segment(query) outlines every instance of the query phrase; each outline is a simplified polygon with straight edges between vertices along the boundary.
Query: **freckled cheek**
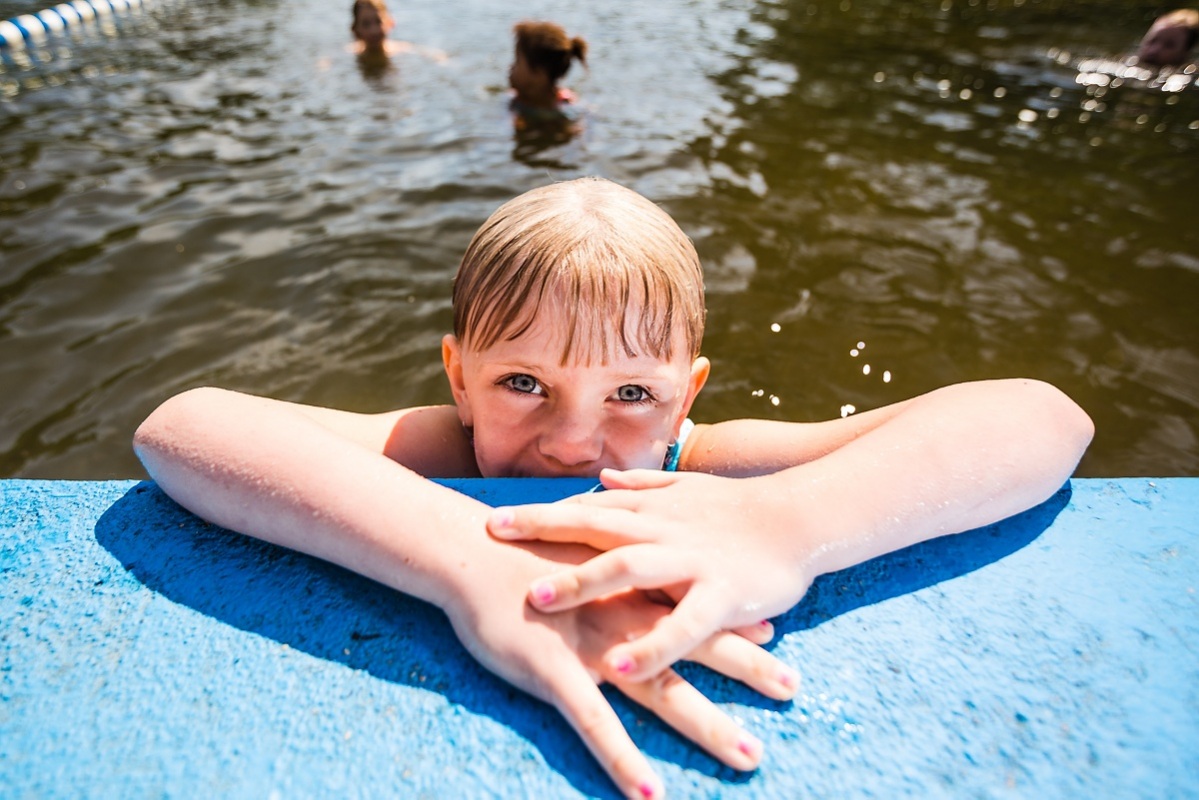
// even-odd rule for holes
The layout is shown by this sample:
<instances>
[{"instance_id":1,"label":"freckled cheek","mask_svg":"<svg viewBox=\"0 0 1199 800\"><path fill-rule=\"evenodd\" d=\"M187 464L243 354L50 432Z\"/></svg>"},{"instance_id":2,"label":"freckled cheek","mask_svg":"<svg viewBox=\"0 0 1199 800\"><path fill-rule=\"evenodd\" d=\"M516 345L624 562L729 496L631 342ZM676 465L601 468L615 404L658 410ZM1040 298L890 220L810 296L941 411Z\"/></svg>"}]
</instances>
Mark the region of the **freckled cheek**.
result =
<instances>
[{"instance_id":1,"label":"freckled cheek","mask_svg":"<svg viewBox=\"0 0 1199 800\"><path fill-rule=\"evenodd\" d=\"M632 419L612 425L605 436L605 453L623 469L642 468L654 469L660 467L664 460L666 448L666 440L662 432L667 425L655 419Z\"/></svg>"},{"instance_id":2,"label":"freckled cheek","mask_svg":"<svg viewBox=\"0 0 1199 800\"><path fill-rule=\"evenodd\" d=\"M479 468L487 476L504 475L521 466L520 461L536 444L535 423L529 419L528 410L521 408L520 404L502 403L494 406L487 413L476 418L475 434L475 453Z\"/></svg>"}]
</instances>

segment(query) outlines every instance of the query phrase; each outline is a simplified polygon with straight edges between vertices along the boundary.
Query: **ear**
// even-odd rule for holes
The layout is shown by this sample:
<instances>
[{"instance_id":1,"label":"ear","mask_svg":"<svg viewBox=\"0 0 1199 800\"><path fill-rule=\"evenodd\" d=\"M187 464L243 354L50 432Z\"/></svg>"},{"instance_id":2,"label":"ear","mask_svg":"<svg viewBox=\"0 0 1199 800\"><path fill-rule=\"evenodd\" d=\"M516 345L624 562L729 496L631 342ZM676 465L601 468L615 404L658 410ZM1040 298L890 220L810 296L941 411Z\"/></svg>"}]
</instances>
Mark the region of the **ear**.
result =
<instances>
[{"instance_id":1,"label":"ear","mask_svg":"<svg viewBox=\"0 0 1199 800\"><path fill-rule=\"evenodd\" d=\"M442 351L443 363L461 422L467 428L473 427L473 417L464 380L461 345L455 336L447 333L442 340Z\"/></svg>"},{"instance_id":2,"label":"ear","mask_svg":"<svg viewBox=\"0 0 1199 800\"><path fill-rule=\"evenodd\" d=\"M674 424L674 434L676 439L683 422L689 414L694 401L706 383L710 373L710 361L705 357L696 357L692 364L687 385L686 395L682 404L679 415Z\"/></svg>"}]
</instances>

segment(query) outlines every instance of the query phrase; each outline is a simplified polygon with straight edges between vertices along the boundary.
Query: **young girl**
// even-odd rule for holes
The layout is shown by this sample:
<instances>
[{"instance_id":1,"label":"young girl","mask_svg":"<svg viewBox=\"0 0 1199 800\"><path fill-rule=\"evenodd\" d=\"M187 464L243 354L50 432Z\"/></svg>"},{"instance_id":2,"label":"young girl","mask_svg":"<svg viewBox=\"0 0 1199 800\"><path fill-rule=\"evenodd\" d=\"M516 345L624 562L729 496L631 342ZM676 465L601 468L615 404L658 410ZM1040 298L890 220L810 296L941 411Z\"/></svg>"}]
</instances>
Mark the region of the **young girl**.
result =
<instances>
[{"instance_id":1,"label":"young girl","mask_svg":"<svg viewBox=\"0 0 1199 800\"><path fill-rule=\"evenodd\" d=\"M443 339L442 356L455 405L405 409L374 415L311 407L213 389L192 390L167 401L137 430L134 446L151 476L180 504L216 524L326 559L441 606L464 643L485 666L560 709L626 796L657 797L663 788L595 685L608 680L732 767L753 768L762 747L666 667L682 652L780 699L795 693L797 675L749 643L770 637L764 618L797 603L815 576L928 538L982 526L1044 501L1069 477L1093 434L1089 418L1060 391L1037 381L1009 380L961 384L851 417L811 425L749 419L690 427L687 416L710 371L699 351L704 327L702 272L694 247L670 217L645 198L605 180L585 179L540 188L506 203L485 222L468 247L454 284L454 333ZM572 503L493 511L427 477L598 476L609 490ZM627 584L663 589L679 603L672 611L633 591L614 591ZM500 541L529 536L583 540L610 553L567 543Z\"/></svg>"},{"instance_id":2,"label":"young girl","mask_svg":"<svg viewBox=\"0 0 1199 800\"><path fill-rule=\"evenodd\" d=\"M390 41L388 35L395 24L383 0L355 0L352 6L352 20L351 31L355 39L354 50L358 55L375 56L389 56L397 52L397 43Z\"/></svg>"},{"instance_id":3,"label":"young girl","mask_svg":"<svg viewBox=\"0 0 1199 800\"><path fill-rule=\"evenodd\" d=\"M518 127L536 123L570 120L575 115L572 106L576 98L573 93L557 84L576 59L586 67L587 43L580 37L570 38L562 27L552 22L537 22L525 21L514 26L515 52L514 61L509 71L509 82L514 93L510 104Z\"/></svg>"},{"instance_id":4,"label":"young girl","mask_svg":"<svg viewBox=\"0 0 1199 800\"><path fill-rule=\"evenodd\" d=\"M352 18L351 31L355 39L351 50L365 61L377 64L384 62L392 56L398 53L414 51L435 61L446 61L445 53L434 48L415 46L409 43L391 40L387 37L396 24L383 0L354 0L352 7Z\"/></svg>"}]
</instances>

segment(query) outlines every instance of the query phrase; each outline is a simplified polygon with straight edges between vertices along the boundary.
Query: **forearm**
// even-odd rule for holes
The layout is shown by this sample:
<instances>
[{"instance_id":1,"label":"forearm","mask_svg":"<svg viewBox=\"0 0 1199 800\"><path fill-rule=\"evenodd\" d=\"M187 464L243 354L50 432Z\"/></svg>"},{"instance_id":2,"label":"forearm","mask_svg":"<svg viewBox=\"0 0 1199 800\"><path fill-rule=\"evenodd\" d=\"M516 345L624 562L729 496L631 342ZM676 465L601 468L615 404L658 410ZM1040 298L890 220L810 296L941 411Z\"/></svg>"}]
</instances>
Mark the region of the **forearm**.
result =
<instances>
[{"instance_id":1,"label":"forearm","mask_svg":"<svg viewBox=\"0 0 1199 800\"><path fill-rule=\"evenodd\" d=\"M831 572L927 539L987 525L1043 502L1070 477L1094 431L1086 414L1055 388L1035 381L1004 381L950 386L911 401L885 423L819 459L754 480L765 490L777 534L788 539L783 548L812 574Z\"/></svg>"},{"instance_id":2,"label":"forearm","mask_svg":"<svg viewBox=\"0 0 1199 800\"><path fill-rule=\"evenodd\" d=\"M223 527L330 561L390 586L444 607L468 567L460 554L491 546L482 526L487 506L423 478L382 455L333 433L310 418L259 398L213 390L188 393L168 401L141 425L135 437L135 450L151 476L169 496L196 514Z\"/></svg>"}]
</instances>

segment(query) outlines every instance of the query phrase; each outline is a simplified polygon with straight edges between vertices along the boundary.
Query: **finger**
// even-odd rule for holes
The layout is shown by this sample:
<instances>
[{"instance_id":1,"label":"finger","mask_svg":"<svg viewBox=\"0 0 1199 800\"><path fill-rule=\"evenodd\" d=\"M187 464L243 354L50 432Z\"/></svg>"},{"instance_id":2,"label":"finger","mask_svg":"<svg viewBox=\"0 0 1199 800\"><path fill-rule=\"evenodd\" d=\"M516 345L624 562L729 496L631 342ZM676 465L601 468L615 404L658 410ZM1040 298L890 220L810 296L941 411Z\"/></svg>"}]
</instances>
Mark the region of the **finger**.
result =
<instances>
[{"instance_id":1,"label":"finger","mask_svg":"<svg viewBox=\"0 0 1199 800\"><path fill-rule=\"evenodd\" d=\"M553 542L570 542L586 544L600 550L610 550L623 545L645 541L645 521L631 510L620 508L604 508L581 503L554 503L495 508L487 519L487 530L495 538L505 540L539 540Z\"/></svg>"},{"instance_id":2,"label":"finger","mask_svg":"<svg viewBox=\"0 0 1199 800\"><path fill-rule=\"evenodd\" d=\"M762 620L752 625L740 626L731 629L732 632L758 645L763 645L771 641L774 637L774 626L767 620Z\"/></svg>"},{"instance_id":3,"label":"finger","mask_svg":"<svg viewBox=\"0 0 1199 800\"><path fill-rule=\"evenodd\" d=\"M612 490L636 490L666 487L678 481L678 473L647 469L619 470L606 468L600 471L600 480L605 489Z\"/></svg>"},{"instance_id":4,"label":"finger","mask_svg":"<svg viewBox=\"0 0 1199 800\"><path fill-rule=\"evenodd\" d=\"M793 698L800 686L800 677L798 672L765 650L733 633L721 632L712 636L689 654L687 659L705 666L728 677L741 682L762 694L773 699L783 701Z\"/></svg>"},{"instance_id":5,"label":"finger","mask_svg":"<svg viewBox=\"0 0 1199 800\"><path fill-rule=\"evenodd\" d=\"M652 711L678 732L708 752L723 763L738 770L751 770L757 768L764 748L758 739L745 731L701 693L670 668L646 681L636 682L619 681L615 685L631 699Z\"/></svg>"},{"instance_id":6,"label":"finger","mask_svg":"<svg viewBox=\"0 0 1199 800\"><path fill-rule=\"evenodd\" d=\"M652 769L648 761L629 736L619 718L594 681L580 663L562 665L549 680L552 701L625 797L647 800L664 797L664 785Z\"/></svg>"},{"instance_id":7,"label":"finger","mask_svg":"<svg viewBox=\"0 0 1199 800\"><path fill-rule=\"evenodd\" d=\"M659 620L651 631L631 642L613 647L604 657L604 666L610 675L630 680L646 680L697 649L713 634L721 629L727 603L717 593L694 586L680 601L673 611Z\"/></svg>"},{"instance_id":8,"label":"finger","mask_svg":"<svg viewBox=\"0 0 1199 800\"><path fill-rule=\"evenodd\" d=\"M537 580L529 587L528 600L536 608L544 612L553 612L574 608L624 588L654 589L693 580L688 560L660 546L649 544L638 544L619 548L599 555L575 567L571 567Z\"/></svg>"}]
</instances>

